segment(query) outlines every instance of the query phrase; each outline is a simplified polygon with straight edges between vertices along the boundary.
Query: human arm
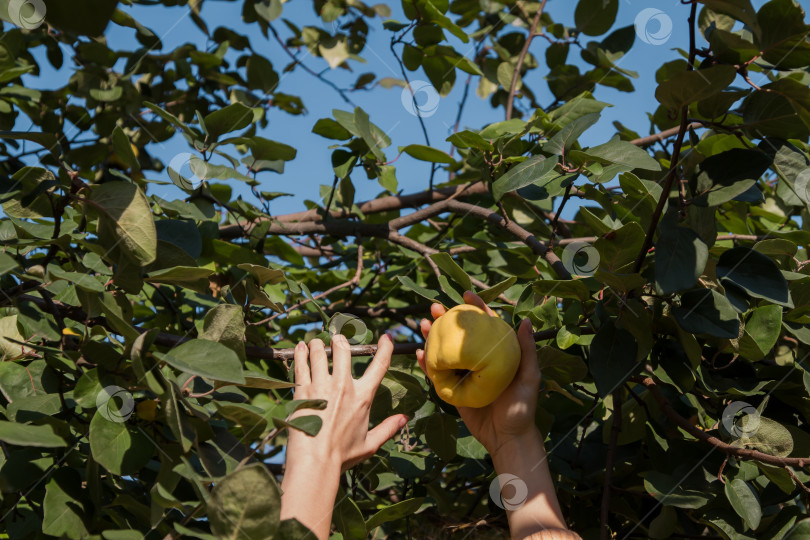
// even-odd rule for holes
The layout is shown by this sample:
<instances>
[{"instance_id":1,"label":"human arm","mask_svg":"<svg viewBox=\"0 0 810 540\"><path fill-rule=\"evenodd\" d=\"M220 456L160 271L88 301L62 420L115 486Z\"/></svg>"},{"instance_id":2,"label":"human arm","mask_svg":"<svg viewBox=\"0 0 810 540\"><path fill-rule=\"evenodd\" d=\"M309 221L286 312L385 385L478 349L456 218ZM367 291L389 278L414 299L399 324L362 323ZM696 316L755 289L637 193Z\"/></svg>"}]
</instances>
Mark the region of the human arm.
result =
<instances>
[{"instance_id":1,"label":"human arm","mask_svg":"<svg viewBox=\"0 0 810 540\"><path fill-rule=\"evenodd\" d=\"M469 430L484 446L492 457L496 472L500 475L507 474L516 476L527 488L525 503L505 505L512 538L523 539L541 531L567 528L556 496L546 457L542 436L534 421L540 382L540 372L530 320L524 320L518 329L518 339L521 349L521 361L515 378L503 393L490 405L480 408L459 407L458 411ZM467 291L464 296L466 303L478 306L492 316L496 316L477 295ZM446 309L437 303L430 308L434 319L444 315ZM426 338L431 328L431 322L424 319L421 324L422 333ZM424 352L420 350L416 353L419 364L425 370Z\"/></svg>"},{"instance_id":2,"label":"human arm","mask_svg":"<svg viewBox=\"0 0 810 540\"><path fill-rule=\"evenodd\" d=\"M379 341L377 353L362 377L356 381L351 374L351 355L348 341L341 334L332 337L332 373L330 374L323 342L318 339L310 341L309 348L301 342L296 346L294 355L295 395L295 399L324 399L328 402L325 409L318 411L307 410L295 414L316 414L324 420L321 428L315 438L297 430L291 430L287 447L287 465L282 484L281 519L295 518L310 529L320 540L328 537L341 472L371 456L409 420L405 415L393 415L369 431L369 412L374 395L390 364L393 345L389 337L384 335Z\"/></svg>"}]
</instances>

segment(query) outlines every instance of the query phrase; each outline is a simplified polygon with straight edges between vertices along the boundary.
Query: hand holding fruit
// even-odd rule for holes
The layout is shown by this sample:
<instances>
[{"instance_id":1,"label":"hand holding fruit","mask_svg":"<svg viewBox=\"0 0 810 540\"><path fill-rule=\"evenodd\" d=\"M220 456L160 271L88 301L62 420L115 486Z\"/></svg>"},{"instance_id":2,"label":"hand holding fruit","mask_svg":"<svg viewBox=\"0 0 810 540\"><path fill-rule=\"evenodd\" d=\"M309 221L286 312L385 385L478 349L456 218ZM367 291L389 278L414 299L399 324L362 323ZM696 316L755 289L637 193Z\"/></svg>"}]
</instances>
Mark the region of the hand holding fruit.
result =
<instances>
[{"instance_id":1,"label":"hand holding fruit","mask_svg":"<svg viewBox=\"0 0 810 540\"><path fill-rule=\"evenodd\" d=\"M419 365L432 380L440 397L457 406L460 414L471 433L493 454L508 441L536 431L534 419L540 380L540 373L530 321L524 320L519 328L516 339L511 329L473 292L465 292L464 297L467 307L458 306L447 321L440 320L449 310L438 304L431 305L431 313L436 321L432 323L425 319L421 323L422 333L428 341L426 345L427 352L420 350L416 353ZM442 343L429 339L431 329L442 334ZM484 316L495 318L491 324L479 318ZM466 344L458 343L463 338Z\"/></svg>"}]
</instances>

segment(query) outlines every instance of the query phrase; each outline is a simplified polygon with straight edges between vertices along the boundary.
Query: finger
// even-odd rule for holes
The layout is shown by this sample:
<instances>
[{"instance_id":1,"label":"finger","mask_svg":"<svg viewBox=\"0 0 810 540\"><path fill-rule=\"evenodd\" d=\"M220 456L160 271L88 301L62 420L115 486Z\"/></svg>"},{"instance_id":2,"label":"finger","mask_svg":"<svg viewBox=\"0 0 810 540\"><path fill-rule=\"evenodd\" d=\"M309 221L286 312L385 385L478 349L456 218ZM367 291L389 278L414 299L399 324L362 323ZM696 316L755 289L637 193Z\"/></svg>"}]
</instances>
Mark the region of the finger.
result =
<instances>
[{"instance_id":1,"label":"finger","mask_svg":"<svg viewBox=\"0 0 810 540\"><path fill-rule=\"evenodd\" d=\"M420 329L422 334L425 339L427 339L428 335L429 332L432 326L432 323L427 319L422 319L420 323Z\"/></svg>"},{"instance_id":2,"label":"finger","mask_svg":"<svg viewBox=\"0 0 810 540\"><path fill-rule=\"evenodd\" d=\"M528 384L539 386L540 378L540 371L537 356L536 344L534 340L531 322L529 319L524 319L521 324L518 331L518 339L521 351L521 361L518 370L518 375L516 379Z\"/></svg>"},{"instance_id":3,"label":"finger","mask_svg":"<svg viewBox=\"0 0 810 540\"><path fill-rule=\"evenodd\" d=\"M425 354L423 350L419 348L416 352L416 355L417 361L419 365L423 372L427 373L425 361Z\"/></svg>"},{"instance_id":4,"label":"finger","mask_svg":"<svg viewBox=\"0 0 810 540\"><path fill-rule=\"evenodd\" d=\"M439 319L438 318L443 315L448 311L445 307L440 304L435 303L431 305L431 314L434 319Z\"/></svg>"},{"instance_id":5,"label":"finger","mask_svg":"<svg viewBox=\"0 0 810 540\"><path fill-rule=\"evenodd\" d=\"M299 385L311 384L310 369L307 361L308 355L308 351L306 345L303 341L299 341L294 350L294 382Z\"/></svg>"},{"instance_id":6,"label":"finger","mask_svg":"<svg viewBox=\"0 0 810 540\"><path fill-rule=\"evenodd\" d=\"M474 293L470 291L466 291L463 296L466 303L470 305L473 305L485 311L488 315L496 317L498 315L492 311L480 297Z\"/></svg>"},{"instance_id":7,"label":"finger","mask_svg":"<svg viewBox=\"0 0 810 540\"><path fill-rule=\"evenodd\" d=\"M346 337L341 334L332 335L332 373L334 377L342 379L345 378L351 378L351 355L350 346Z\"/></svg>"},{"instance_id":8,"label":"finger","mask_svg":"<svg viewBox=\"0 0 810 540\"><path fill-rule=\"evenodd\" d=\"M389 336L385 334L378 340L378 345L377 352L365 372L361 380L367 391L373 395L386 373L390 365L391 356L393 352L393 344Z\"/></svg>"},{"instance_id":9,"label":"finger","mask_svg":"<svg viewBox=\"0 0 810 540\"><path fill-rule=\"evenodd\" d=\"M309 345L310 350L309 359L311 370L311 374L312 382L317 383L324 381L329 378L327 358L322 340L318 339L313 339Z\"/></svg>"},{"instance_id":10,"label":"finger","mask_svg":"<svg viewBox=\"0 0 810 540\"><path fill-rule=\"evenodd\" d=\"M377 426L368 432L365 440L364 451L364 457L370 457L388 440L392 438L400 429L406 425L408 421L408 417L404 415L395 415L386 419Z\"/></svg>"}]
</instances>

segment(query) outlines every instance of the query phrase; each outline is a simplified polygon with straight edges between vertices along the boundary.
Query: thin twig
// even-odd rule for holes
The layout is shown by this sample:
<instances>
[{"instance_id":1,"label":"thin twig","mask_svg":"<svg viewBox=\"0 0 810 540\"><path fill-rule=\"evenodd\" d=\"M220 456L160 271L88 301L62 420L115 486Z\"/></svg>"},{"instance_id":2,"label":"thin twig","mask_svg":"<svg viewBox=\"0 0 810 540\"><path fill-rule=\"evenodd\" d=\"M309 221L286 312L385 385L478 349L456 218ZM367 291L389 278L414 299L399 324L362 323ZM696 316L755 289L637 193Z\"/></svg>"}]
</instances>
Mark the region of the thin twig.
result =
<instances>
[{"instance_id":1,"label":"thin twig","mask_svg":"<svg viewBox=\"0 0 810 540\"><path fill-rule=\"evenodd\" d=\"M600 514L601 526L601 540L607 540L609 537L609 529L608 525L611 490L611 484L619 433L622 428L622 389L617 389L612 393L613 409L613 424L611 430L606 459L605 472Z\"/></svg>"},{"instance_id":2,"label":"thin twig","mask_svg":"<svg viewBox=\"0 0 810 540\"><path fill-rule=\"evenodd\" d=\"M670 161L670 166L659 201L654 212L643 243L634 265L633 273L639 273L649 250L652 245L654 236L657 226L669 197L673 182L677 175L681 149L688 126L688 106L684 106L681 110L681 122ZM697 8L697 2L692 2L689 16L690 50L688 68L693 70L695 54L695 27Z\"/></svg>"},{"instance_id":3,"label":"thin twig","mask_svg":"<svg viewBox=\"0 0 810 540\"><path fill-rule=\"evenodd\" d=\"M512 119L514 100L517 84L520 77L520 71L525 58L527 54L532 41L536 35L536 30L542 16L547 0L543 0L539 7L531 24L528 34L518 57L511 80L506 108L506 120Z\"/></svg>"},{"instance_id":4,"label":"thin twig","mask_svg":"<svg viewBox=\"0 0 810 540\"><path fill-rule=\"evenodd\" d=\"M667 417L674 422L682 429L697 439L713 446L722 452L740 459L746 459L783 467L787 465L802 468L810 466L810 457L802 457L796 458L775 456L755 450L729 444L703 431L678 413L664 395L656 382L650 377L636 377L633 381L644 385L649 391Z\"/></svg>"}]
</instances>

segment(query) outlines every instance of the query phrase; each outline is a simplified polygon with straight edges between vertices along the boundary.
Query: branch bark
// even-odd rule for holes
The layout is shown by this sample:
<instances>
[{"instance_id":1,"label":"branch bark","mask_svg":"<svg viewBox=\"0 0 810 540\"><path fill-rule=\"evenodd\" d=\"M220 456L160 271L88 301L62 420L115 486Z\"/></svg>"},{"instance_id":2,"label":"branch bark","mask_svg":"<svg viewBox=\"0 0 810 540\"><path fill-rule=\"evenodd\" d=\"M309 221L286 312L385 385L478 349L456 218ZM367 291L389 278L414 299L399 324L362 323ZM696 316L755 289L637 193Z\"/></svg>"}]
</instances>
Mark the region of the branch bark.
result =
<instances>
[{"instance_id":1,"label":"branch bark","mask_svg":"<svg viewBox=\"0 0 810 540\"><path fill-rule=\"evenodd\" d=\"M543 0L540 5L531 24L528 35L520 52L515 66L511 81L506 109L506 120L510 120L512 117L515 93L518 81L520 77L520 71L531 44L536 34L536 30L543 13L547 0Z\"/></svg>"},{"instance_id":2,"label":"branch bark","mask_svg":"<svg viewBox=\"0 0 810 540\"><path fill-rule=\"evenodd\" d=\"M664 187L654 212L641 249L634 264L634 273L639 273L649 250L652 245L654 235L665 205L669 198L673 182L677 175L680 152L688 126L688 105L681 108L681 121L670 161L670 167L665 178ZM690 51L689 56L688 69L693 71L696 48L695 41L695 29L697 9L697 2L692 2L689 18Z\"/></svg>"},{"instance_id":3,"label":"branch bark","mask_svg":"<svg viewBox=\"0 0 810 540\"><path fill-rule=\"evenodd\" d=\"M640 147L646 147L663 140L678 134L680 130L680 126L677 126L658 133L643 137L631 140L630 143ZM702 122L693 122L688 125L689 128L695 129L703 126Z\"/></svg>"},{"instance_id":4,"label":"branch bark","mask_svg":"<svg viewBox=\"0 0 810 540\"><path fill-rule=\"evenodd\" d=\"M802 458L779 457L755 450L733 446L705 432L691 423L677 412L661 391L656 382L650 377L634 378L634 381L644 385L649 391L666 416L685 431L697 439L712 445L722 452L735 458L753 460L781 467L788 466L793 466L802 468L810 466L810 457Z\"/></svg>"},{"instance_id":5,"label":"branch bark","mask_svg":"<svg viewBox=\"0 0 810 540\"><path fill-rule=\"evenodd\" d=\"M611 484L616 452L618 443L618 437L622 427L622 389L618 388L612 394L613 412L612 416L613 422L610 434L606 460L603 490L600 512L601 531L600 540L607 540L609 537L609 529L608 525L609 515L609 509L611 494Z\"/></svg>"},{"instance_id":6,"label":"branch bark","mask_svg":"<svg viewBox=\"0 0 810 540\"><path fill-rule=\"evenodd\" d=\"M119 334L106 321L103 317L88 319L87 314L80 308L70 306L54 300L53 304L63 317L85 324L102 326L115 334ZM276 348L252 346L246 346L246 355L251 358L274 360L291 360L294 356L294 348ZM174 347L190 339L185 337L161 332L156 335L155 344L167 347ZM377 344L360 344L350 346L351 356L373 356L377 350ZM394 343L394 354L414 354L417 349L423 348L424 343L409 342L409 343ZM558 329L550 329L533 333L535 341L541 341L551 339L556 336ZM373 308L369 308L368 314L372 316L385 316L397 310L414 311L403 308L382 308L378 311ZM42 298L29 295L21 295L17 297L32 302L42 309L47 308L47 302ZM591 327L583 327L580 332L584 335L589 335L595 333ZM354 307L342 311L348 313L362 308ZM149 330L135 326L136 330L142 333ZM331 357L331 348L326 346L326 353Z\"/></svg>"}]
</instances>

